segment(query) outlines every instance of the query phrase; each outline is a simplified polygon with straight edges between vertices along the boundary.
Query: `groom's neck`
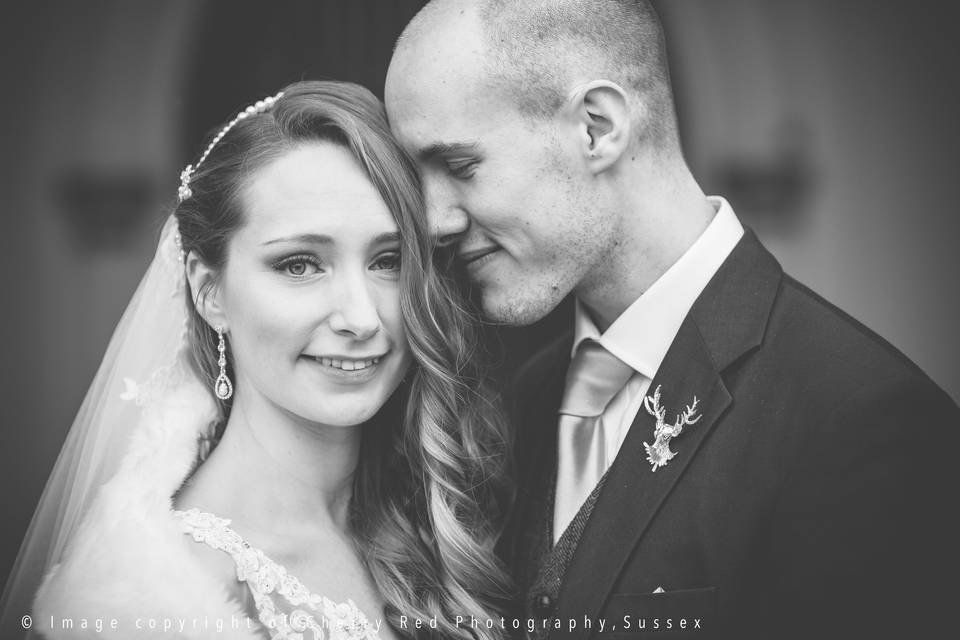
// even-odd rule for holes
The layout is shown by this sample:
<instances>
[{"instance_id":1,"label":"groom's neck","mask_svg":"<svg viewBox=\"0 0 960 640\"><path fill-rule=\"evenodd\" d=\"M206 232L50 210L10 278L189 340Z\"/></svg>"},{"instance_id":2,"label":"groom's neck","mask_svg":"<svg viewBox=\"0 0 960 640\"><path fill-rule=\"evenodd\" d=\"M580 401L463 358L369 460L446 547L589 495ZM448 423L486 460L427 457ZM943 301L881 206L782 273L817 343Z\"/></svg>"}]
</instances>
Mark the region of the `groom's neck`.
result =
<instances>
[{"instance_id":1,"label":"groom's neck","mask_svg":"<svg viewBox=\"0 0 960 640\"><path fill-rule=\"evenodd\" d=\"M694 243L710 223L716 211L681 160L674 166L658 166L634 167L618 181L622 204L620 241L587 275L575 290L577 297L586 305L600 330L604 330L672 266Z\"/></svg>"}]
</instances>

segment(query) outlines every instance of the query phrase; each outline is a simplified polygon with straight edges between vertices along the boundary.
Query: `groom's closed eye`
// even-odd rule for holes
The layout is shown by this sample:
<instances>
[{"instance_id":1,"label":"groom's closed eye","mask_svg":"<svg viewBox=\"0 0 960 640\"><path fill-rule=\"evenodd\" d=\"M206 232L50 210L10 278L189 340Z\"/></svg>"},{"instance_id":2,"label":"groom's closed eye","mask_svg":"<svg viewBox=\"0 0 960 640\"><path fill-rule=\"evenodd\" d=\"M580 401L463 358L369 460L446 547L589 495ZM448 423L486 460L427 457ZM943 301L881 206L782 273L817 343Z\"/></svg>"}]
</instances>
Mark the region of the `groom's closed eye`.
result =
<instances>
[{"instance_id":1,"label":"groom's closed eye","mask_svg":"<svg viewBox=\"0 0 960 640\"><path fill-rule=\"evenodd\" d=\"M453 176L460 179L468 179L473 176L479 163L477 159L468 159L464 160L447 160L446 165L448 172Z\"/></svg>"}]
</instances>

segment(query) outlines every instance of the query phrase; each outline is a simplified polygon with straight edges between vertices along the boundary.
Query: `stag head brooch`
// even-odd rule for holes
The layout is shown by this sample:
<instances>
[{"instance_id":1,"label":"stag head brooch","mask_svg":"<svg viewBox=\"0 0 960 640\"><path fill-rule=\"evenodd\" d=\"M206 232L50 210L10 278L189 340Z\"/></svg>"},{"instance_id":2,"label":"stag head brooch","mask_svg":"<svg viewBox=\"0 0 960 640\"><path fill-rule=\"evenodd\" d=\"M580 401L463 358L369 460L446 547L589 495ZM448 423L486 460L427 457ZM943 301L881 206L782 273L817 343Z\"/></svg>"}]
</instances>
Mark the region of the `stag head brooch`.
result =
<instances>
[{"instance_id":1,"label":"stag head brooch","mask_svg":"<svg viewBox=\"0 0 960 640\"><path fill-rule=\"evenodd\" d=\"M657 385L653 395L644 397L644 405L648 413L656 419L656 425L654 433L654 441L652 445L644 441L644 445L647 455L647 460L651 463L653 472L665 465L677 454L668 447L672 439L680 435L685 426L695 424L702 416L697 412L698 400L695 395L692 404L688 405L683 413L677 415L676 420L671 424L666 423L666 409L660 405L661 386Z\"/></svg>"}]
</instances>

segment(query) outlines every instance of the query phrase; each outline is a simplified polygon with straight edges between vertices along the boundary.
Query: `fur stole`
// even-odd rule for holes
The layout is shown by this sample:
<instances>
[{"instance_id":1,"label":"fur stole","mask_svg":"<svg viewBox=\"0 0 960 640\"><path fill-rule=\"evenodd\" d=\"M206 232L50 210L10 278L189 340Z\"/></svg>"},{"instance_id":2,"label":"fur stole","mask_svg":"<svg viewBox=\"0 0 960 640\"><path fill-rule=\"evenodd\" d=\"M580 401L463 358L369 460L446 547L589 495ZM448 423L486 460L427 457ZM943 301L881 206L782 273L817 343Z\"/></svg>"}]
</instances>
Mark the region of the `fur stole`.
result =
<instances>
[{"instance_id":1,"label":"fur stole","mask_svg":"<svg viewBox=\"0 0 960 640\"><path fill-rule=\"evenodd\" d=\"M198 544L182 532L179 521L172 514L172 498L200 460L200 447L218 414L210 394L198 384L183 384L157 402L148 404L131 436L128 450L116 475L100 489L89 510L68 543L60 562L46 576L34 602L35 630L50 638L225 638L244 640L267 637L256 619L251 620L243 606L229 595L228 589L193 559L189 545ZM72 628L64 629L64 619L72 620ZM97 620L102 620L102 632L96 629ZM110 621L117 620L115 631Z\"/></svg>"}]
</instances>

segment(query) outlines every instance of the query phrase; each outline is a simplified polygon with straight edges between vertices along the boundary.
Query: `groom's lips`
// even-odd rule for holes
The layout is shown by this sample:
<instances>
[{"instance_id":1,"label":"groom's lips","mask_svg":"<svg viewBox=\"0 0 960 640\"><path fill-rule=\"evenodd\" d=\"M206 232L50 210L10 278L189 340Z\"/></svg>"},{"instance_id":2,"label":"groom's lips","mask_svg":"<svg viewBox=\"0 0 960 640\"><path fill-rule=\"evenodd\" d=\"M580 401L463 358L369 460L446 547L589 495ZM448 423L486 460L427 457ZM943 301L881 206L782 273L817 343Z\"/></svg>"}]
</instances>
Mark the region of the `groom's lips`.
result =
<instances>
[{"instance_id":1,"label":"groom's lips","mask_svg":"<svg viewBox=\"0 0 960 640\"><path fill-rule=\"evenodd\" d=\"M464 251L458 252L458 258L464 266L470 267L485 257L498 251L501 247L495 245Z\"/></svg>"}]
</instances>

